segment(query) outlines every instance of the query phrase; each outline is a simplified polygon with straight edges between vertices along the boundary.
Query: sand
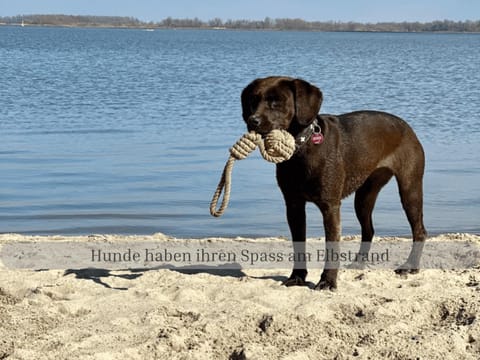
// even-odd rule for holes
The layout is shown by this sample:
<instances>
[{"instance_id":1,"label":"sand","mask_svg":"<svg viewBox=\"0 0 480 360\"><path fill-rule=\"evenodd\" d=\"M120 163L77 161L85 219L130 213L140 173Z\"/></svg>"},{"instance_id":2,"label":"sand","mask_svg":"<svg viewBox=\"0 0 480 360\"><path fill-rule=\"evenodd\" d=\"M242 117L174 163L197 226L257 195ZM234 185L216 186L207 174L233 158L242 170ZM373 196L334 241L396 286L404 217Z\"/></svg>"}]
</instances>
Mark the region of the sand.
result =
<instances>
[{"instance_id":1,"label":"sand","mask_svg":"<svg viewBox=\"0 0 480 360\"><path fill-rule=\"evenodd\" d=\"M74 269L36 270L14 269L0 266L0 359L287 359L291 360L314 359L480 359L480 267L453 270L437 269L422 270L419 274L402 277L389 270L340 270L338 291L315 291L308 287L285 288L281 283L289 273L288 269L254 269L189 271L161 269L131 270ZM0 236L0 246L14 242L68 241L89 242L93 237L33 237L5 234ZM434 237L441 240L465 240L480 245L480 236L471 234L453 234ZM318 282L320 269L309 271L308 281ZM168 241L168 237L157 234L140 240ZM126 236L104 236L109 242L125 241Z\"/></svg>"}]
</instances>

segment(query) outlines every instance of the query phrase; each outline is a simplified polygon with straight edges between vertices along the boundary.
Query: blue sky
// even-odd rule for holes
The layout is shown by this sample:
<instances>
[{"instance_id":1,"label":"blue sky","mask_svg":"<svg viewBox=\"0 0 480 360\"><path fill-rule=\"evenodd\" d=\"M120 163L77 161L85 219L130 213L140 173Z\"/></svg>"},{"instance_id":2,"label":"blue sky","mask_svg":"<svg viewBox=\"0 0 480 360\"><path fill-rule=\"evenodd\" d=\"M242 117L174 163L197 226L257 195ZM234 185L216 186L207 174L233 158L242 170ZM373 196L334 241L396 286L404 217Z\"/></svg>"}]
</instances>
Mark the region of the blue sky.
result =
<instances>
[{"instance_id":1,"label":"blue sky","mask_svg":"<svg viewBox=\"0 0 480 360\"><path fill-rule=\"evenodd\" d=\"M385 21L426 21L447 19L452 20L480 20L480 0L321 0L237 0L233 1L221 0L0 0L0 16L9 16L23 14L60 14L133 16L145 21L159 21L169 16L177 18L192 18L197 17L206 20L218 17L224 20L231 19L262 19L268 16L272 18L300 18L311 21L316 20L325 21L329 20L342 21L376 22Z\"/></svg>"}]
</instances>

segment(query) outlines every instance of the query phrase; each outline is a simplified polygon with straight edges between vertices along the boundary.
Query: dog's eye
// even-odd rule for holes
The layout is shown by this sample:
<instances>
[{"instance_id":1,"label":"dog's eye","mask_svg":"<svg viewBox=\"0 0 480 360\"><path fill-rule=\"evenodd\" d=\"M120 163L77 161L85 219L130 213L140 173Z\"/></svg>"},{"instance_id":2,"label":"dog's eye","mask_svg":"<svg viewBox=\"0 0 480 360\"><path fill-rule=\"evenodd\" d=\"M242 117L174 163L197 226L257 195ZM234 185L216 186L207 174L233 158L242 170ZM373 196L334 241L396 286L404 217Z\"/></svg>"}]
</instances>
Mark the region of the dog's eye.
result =
<instances>
[{"instance_id":1,"label":"dog's eye","mask_svg":"<svg viewBox=\"0 0 480 360\"><path fill-rule=\"evenodd\" d=\"M277 108L280 104L280 99L278 97L274 96L268 96L266 99L267 102L271 108Z\"/></svg>"}]
</instances>

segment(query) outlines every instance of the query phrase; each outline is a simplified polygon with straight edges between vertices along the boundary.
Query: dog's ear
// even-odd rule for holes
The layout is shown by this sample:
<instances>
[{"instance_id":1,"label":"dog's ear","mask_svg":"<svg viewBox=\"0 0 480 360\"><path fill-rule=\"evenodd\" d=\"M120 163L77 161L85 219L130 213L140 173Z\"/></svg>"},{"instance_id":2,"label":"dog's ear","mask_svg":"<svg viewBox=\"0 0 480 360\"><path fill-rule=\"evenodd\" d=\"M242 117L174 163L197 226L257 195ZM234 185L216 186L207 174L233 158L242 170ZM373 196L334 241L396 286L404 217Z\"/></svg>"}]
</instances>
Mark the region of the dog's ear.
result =
<instances>
[{"instance_id":1,"label":"dog's ear","mask_svg":"<svg viewBox=\"0 0 480 360\"><path fill-rule=\"evenodd\" d=\"M305 126L310 124L319 112L323 99L322 92L318 88L303 80L299 79L294 79L292 82L292 90L294 94L295 106L295 114L297 122L301 125Z\"/></svg>"},{"instance_id":2,"label":"dog's ear","mask_svg":"<svg viewBox=\"0 0 480 360\"><path fill-rule=\"evenodd\" d=\"M252 111L253 106L252 101L254 100L253 97L253 91L256 85L257 85L258 79L257 79L253 81L242 91L241 95L242 113L242 115L244 120L246 123L248 119L252 114L253 109Z\"/></svg>"}]
</instances>

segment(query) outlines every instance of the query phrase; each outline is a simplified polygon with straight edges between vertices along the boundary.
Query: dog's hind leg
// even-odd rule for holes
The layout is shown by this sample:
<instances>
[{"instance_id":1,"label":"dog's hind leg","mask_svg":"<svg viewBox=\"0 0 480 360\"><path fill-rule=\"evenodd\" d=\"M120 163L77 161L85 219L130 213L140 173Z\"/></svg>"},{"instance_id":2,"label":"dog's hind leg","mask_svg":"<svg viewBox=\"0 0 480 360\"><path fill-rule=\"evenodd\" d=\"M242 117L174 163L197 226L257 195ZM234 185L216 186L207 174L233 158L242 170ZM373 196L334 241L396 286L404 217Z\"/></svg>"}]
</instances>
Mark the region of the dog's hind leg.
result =
<instances>
[{"instance_id":1,"label":"dog's hind leg","mask_svg":"<svg viewBox=\"0 0 480 360\"><path fill-rule=\"evenodd\" d=\"M372 173L363 184L355 193L355 200L354 202L356 215L361 225L362 237L361 247L358 253L357 259L361 259L369 253L371 247L371 243L374 233L374 229L372 221L372 214L378 194L382 188L386 185L393 175L393 172L387 168L379 168Z\"/></svg>"},{"instance_id":2,"label":"dog's hind leg","mask_svg":"<svg viewBox=\"0 0 480 360\"><path fill-rule=\"evenodd\" d=\"M397 274L418 273L421 255L423 250L424 242L427 236L423 221L423 177L424 163L423 156L417 156L410 159L413 163L410 167L410 172L401 172L396 174L402 205L405 212L412 231L413 239L413 243L412 248L406 263L396 270ZM415 164L415 159L417 160Z\"/></svg>"}]
</instances>

